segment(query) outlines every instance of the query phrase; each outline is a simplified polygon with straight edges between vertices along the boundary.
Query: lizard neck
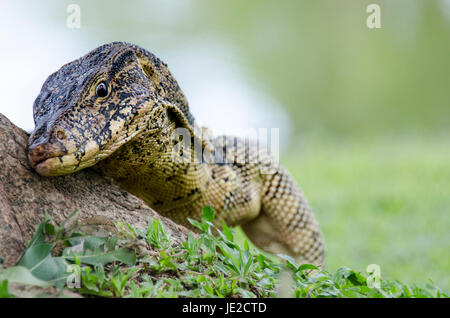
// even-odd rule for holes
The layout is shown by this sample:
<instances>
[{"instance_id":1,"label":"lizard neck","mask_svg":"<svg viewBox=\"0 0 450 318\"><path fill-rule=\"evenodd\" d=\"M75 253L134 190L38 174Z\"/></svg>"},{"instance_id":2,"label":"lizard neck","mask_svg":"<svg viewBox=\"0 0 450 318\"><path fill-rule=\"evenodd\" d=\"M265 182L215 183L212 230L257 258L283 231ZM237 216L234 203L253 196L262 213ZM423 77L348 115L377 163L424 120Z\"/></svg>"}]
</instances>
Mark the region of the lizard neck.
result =
<instances>
[{"instance_id":1,"label":"lizard neck","mask_svg":"<svg viewBox=\"0 0 450 318\"><path fill-rule=\"evenodd\" d=\"M120 187L141 198L151 207L161 211L184 205L195 200L206 192L211 178L211 173L207 164L202 162L194 152L192 147L177 148L178 141L174 140L174 133L177 125L169 120L164 122L161 129L156 132L142 134L124 145L107 158L97 163L97 168L104 174L112 178ZM180 160L180 151L184 157L189 159Z\"/></svg>"}]
</instances>

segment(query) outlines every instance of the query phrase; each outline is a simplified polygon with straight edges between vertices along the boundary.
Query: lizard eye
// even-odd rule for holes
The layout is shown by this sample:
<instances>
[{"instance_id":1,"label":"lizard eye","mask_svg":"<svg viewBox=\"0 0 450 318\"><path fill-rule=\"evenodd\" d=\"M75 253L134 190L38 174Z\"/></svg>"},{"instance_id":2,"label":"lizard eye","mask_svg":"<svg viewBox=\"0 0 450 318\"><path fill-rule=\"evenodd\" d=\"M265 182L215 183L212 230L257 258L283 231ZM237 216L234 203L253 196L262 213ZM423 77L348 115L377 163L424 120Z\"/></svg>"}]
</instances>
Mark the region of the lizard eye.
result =
<instances>
[{"instance_id":1,"label":"lizard eye","mask_svg":"<svg viewBox=\"0 0 450 318\"><path fill-rule=\"evenodd\" d=\"M105 82L101 82L97 85L96 89L96 93L97 97L101 97L99 98L106 97L108 94L108 90L107 86Z\"/></svg>"}]
</instances>

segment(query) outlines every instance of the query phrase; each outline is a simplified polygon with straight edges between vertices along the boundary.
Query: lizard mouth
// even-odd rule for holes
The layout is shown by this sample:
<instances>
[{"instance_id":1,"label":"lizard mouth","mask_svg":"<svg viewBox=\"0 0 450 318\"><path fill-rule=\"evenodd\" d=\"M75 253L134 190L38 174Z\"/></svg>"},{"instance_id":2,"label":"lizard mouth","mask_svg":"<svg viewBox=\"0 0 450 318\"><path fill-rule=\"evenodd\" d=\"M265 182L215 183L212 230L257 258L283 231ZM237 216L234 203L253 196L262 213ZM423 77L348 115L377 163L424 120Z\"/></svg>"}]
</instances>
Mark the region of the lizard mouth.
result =
<instances>
[{"instance_id":1,"label":"lizard mouth","mask_svg":"<svg viewBox=\"0 0 450 318\"><path fill-rule=\"evenodd\" d=\"M28 150L28 159L31 166L40 174L44 175L48 175L59 159L63 154L63 150L61 146L55 145L47 142L45 143L41 143L36 145L32 145Z\"/></svg>"},{"instance_id":2,"label":"lizard mouth","mask_svg":"<svg viewBox=\"0 0 450 318\"><path fill-rule=\"evenodd\" d=\"M45 176L50 176L61 175L61 173L58 173L58 166L60 165L62 156L57 156L59 157L54 157L48 158L34 164L33 167L40 175Z\"/></svg>"},{"instance_id":3,"label":"lizard mouth","mask_svg":"<svg viewBox=\"0 0 450 318\"><path fill-rule=\"evenodd\" d=\"M75 152L62 155L56 155L48 154L37 160L33 160L33 156L29 155L29 159L30 163L37 173L43 176L56 176L68 174L78 171L91 166L101 159L105 157L105 154L99 153L99 146L94 142L89 142L84 148L83 156L80 155L80 152Z\"/></svg>"}]
</instances>

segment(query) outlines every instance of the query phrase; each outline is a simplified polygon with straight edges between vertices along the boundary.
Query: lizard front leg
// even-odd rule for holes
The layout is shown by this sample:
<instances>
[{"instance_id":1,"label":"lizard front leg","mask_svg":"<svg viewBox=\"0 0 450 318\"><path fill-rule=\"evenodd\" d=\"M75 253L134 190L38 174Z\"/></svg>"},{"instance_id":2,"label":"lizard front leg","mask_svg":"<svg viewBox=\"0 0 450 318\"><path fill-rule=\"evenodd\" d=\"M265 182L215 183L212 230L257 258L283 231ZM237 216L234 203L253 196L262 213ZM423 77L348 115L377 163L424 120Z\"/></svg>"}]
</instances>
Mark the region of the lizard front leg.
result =
<instances>
[{"instance_id":1,"label":"lizard front leg","mask_svg":"<svg viewBox=\"0 0 450 318\"><path fill-rule=\"evenodd\" d=\"M304 195L292 177L283 167L278 167L273 174L264 175L261 197L262 203L262 208L260 214L256 218L249 222L242 225L243 230L252 242L258 247L264 250L275 254L280 253L289 255L295 258L298 264L309 263L319 266L323 268L325 265L325 247L323 237L316 219Z\"/></svg>"}]
</instances>

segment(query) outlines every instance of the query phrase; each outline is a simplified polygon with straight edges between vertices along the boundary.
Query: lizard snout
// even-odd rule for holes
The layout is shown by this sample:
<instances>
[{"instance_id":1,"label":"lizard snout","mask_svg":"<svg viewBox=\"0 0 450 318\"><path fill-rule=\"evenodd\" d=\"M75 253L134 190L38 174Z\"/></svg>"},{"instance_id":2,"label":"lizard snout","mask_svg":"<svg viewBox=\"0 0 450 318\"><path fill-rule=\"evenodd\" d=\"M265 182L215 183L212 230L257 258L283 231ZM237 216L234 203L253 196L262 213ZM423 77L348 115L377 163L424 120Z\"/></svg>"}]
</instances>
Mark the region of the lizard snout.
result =
<instances>
[{"instance_id":1,"label":"lizard snout","mask_svg":"<svg viewBox=\"0 0 450 318\"><path fill-rule=\"evenodd\" d=\"M41 143L30 147L28 153L28 158L32 167L34 167L47 159L57 157L63 155L63 152L61 148L52 144L48 142L44 142L46 143Z\"/></svg>"}]
</instances>

